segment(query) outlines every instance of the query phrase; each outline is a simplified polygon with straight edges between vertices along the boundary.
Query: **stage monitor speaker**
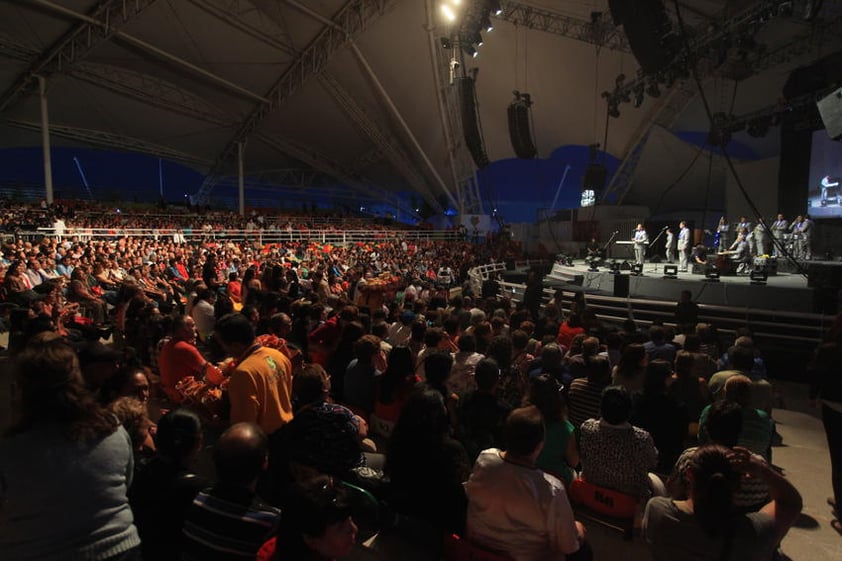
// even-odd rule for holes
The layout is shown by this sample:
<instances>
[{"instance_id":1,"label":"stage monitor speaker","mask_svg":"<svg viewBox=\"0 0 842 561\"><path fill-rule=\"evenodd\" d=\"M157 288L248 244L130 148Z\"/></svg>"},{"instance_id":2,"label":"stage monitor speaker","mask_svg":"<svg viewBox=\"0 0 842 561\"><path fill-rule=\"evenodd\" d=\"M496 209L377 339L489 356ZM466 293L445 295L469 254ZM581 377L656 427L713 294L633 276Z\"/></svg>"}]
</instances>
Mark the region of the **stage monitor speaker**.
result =
<instances>
[{"instance_id":1,"label":"stage monitor speaker","mask_svg":"<svg viewBox=\"0 0 842 561\"><path fill-rule=\"evenodd\" d=\"M618 274L613 276L614 280L613 291L613 297L621 297L625 298L629 296L629 282L630 278L629 275Z\"/></svg>"},{"instance_id":2,"label":"stage monitor speaker","mask_svg":"<svg viewBox=\"0 0 842 561\"><path fill-rule=\"evenodd\" d=\"M614 22L623 27L633 54L639 63L645 74L656 74L668 66L674 57L681 49L680 39L673 30L665 8L663 0L609 0L609 6Z\"/></svg>"},{"instance_id":3,"label":"stage monitor speaker","mask_svg":"<svg viewBox=\"0 0 842 561\"><path fill-rule=\"evenodd\" d=\"M489 163L479 125L479 118L476 108L475 83L472 77L464 77L459 80L460 88L461 113L464 137L466 144L473 159L478 168L485 168Z\"/></svg>"},{"instance_id":4,"label":"stage monitor speaker","mask_svg":"<svg viewBox=\"0 0 842 561\"><path fill-rule=\"evenodd\" d=\"M509 133L513 149L518 158L525 159L533 159L537 154L537 150L533 143L530 126L530 111L529 106L526 102L518 100L510 104L507 109Z\"/></svg>"},{"instance_id":5,"label":"stage monitor speaker","mask_svg":"<svg viewBox=\"0 0 842 561\"><path fill-rule=\"evenodd\" d=\"M842 139L842 87L817 102L817 106L823 122L829 136L834 140L838 140Z\"/></svg>"}]
</instances>

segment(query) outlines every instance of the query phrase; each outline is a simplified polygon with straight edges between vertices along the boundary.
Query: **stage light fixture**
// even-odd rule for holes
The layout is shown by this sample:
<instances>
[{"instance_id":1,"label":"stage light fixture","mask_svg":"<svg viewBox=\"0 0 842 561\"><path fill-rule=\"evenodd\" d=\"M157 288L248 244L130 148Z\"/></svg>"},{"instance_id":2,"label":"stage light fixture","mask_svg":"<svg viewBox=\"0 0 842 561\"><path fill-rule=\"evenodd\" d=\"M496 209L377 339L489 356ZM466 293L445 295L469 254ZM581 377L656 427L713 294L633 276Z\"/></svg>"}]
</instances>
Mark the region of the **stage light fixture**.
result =
<instances>
[{"instance_id":1,"label":"stage light fixture","mask_svg":"<svg viewBox=\"0 0 842 561\"><path fill-rule=\"evenodd\" d=\"M469 44L464 44L462 47L463 51L470 56L475 57L473 58L477 57L478 53L478 52L474 46Z\"/></svg>"},{"instance_id":2,"label":"stage light fixture","mask_svg":"<svg viewBox=\"0 0 842 561\"><path fill-rule=\"evenodd\" d=\"M442 48L446 50L450 50L453 46L450 38L448 37L440 37L440 43Z\"/></svg>"},{"instance_id":3,"label":"stage light fixture","mask_svg":"<svg viewBox=\"0 0 842 561\"><path fill-rule=\"evenodd\" d=\"M656 80L652 80L646 89L646 93L653 98L658 98L661 94L660 89Z\"/></svg>"},{"instance_id":4,"label":"stage light fixture","mask_svg":"<svg viewBox=\"0 0 842 561\"><path fill-rule=\"evenodd\" d=\"M481 33L478 30L473 36L472 38L472 42L475 43L478 47L483 45L484 44Z\"/></svg>"},{"instance_id":5,"label":"stage light fixture","mask_svg":"<svg viewBox=\"0 0 842 561\"><path fill-rule=\"evenodd\" d=\"M491 9L491 13L495 14L493 15L498 15L502 14L502 9L499 0L490 0L489 4Z\"/></svg>"},{"instance_id":6,"label":"stage light fixture","mask_svg":"<svg viewBox=\"0 0 842 561\"><path fill-rule=\"evenodd\" d=\"M708 266L705 271L705 282L720 282L720 273L718 269L713 266Z\"/></svg>"},{"instance_id":7,"label":"stage light fixture","mask_svg":"<svg viewBox=\"0 0 842 561\"><path fill-rule=\"evenodd\" d=\"M639 263L636 263L631 266L631 274L635 276L643 276L643 265Z\"/></svg>"},{"instance_id":8,"label":"stage light fixture","mask_svg":"<svg viewBox=\"0 0 842 561\"><path fill-rule=\"evenodd\" d=\"M441 11L444 16L448 22L455 22L456 18L456 14L451 6L447 4L441 4Z\"/></svg>"},{"instance_id":9,"label":"stage light fixture","mask_svg":"<svg viewBox=\"0 0 842 561\"><path fill-rule=\"evenodd\" d=\"M611 117L615 118L619 118L620 117L620 113L619 109L618 104L614 103L610 103L608 107L608 115Z\"/></svg>"},{"instance_id":10,"label":"stage light fixture","mask_svg":"<svg viewBox=\"0 0 842 561\"><path fill-rule=\"evenodd\" d=\"M633 106L638 109L643 103L645 99L645 95L644 84L640 83L640 84L636 85L634 89L634 97Z\"/></svg>"},{"instance_id":11,"label":"stage light fixture","mask_svg":"<svg viewBox=\"0 0 842 561\"><path fill-rule=\"evenodd\" d=\"M664 274L663 278L668 279L678 279L678 267L675 265L665 265L663 269Z\"/></svg>"},{"instance_id":12,"label":"stage light fixture","mask_svg":"<svg viewBox=\"0 0 842 561\"><path fill-rule=\"evenodd\" d=\"M768 276L768 272L763 268L761 269L755 269L751 271L750 276L750 285L765 285L767 281Z\"/></svg>"},{"instance_id":13,"label":"stage light fixture","mask_svg":"<svg viewBox=\"0 0 842 561\"><path fill-rule=\"evenodd\" d=\"M491 32L494 28L492 23L488 14L484 14L481 19L481 27L487 31L487 32Z\"/></svg>"}]
</instances>

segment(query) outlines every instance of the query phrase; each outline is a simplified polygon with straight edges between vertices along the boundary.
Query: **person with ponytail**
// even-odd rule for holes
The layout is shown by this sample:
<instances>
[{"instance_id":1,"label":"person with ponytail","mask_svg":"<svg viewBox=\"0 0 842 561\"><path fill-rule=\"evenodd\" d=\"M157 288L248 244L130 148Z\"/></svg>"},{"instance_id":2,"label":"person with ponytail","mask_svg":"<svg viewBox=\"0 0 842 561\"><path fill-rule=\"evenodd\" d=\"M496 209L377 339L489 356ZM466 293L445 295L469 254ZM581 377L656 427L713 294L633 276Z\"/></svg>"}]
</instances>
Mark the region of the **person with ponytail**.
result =
<instances>
[{"instance_id":1,"label":"person with ponytail","mask_svg":"<svg viewBox=\"0 0 842 561\"><path fill-rule=\"evenodd\" d=\"M760 456L740 447L731 449L718 445L699 447L692 458L688 474L690 488L687 500L674 500L664 497L653 498L647 504L643 522L642 535L651 548L654 561L708 560L713 561L739 560L744 561L765 561L771 558L781 540L795 521L802 508L802 498L793 485ZM771 499L759 512L738 515L733 508L733 494L741 478L760 478L768 485Z\"/></svg>"}]
</instances>

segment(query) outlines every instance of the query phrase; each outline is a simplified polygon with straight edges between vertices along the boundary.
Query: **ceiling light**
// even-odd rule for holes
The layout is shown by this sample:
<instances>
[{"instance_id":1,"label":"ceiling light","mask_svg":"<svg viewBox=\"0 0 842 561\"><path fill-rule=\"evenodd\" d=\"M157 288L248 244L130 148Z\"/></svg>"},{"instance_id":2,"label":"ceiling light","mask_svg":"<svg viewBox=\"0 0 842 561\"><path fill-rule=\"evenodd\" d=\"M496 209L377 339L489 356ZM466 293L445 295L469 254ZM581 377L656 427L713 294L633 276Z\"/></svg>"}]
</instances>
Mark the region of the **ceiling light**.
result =
<instances>
[{"instance_id":1,"label":"ceiling light","mask_svg":"<svg viewBox=\"0 0 842 561\"><path fill-rule=\"evenodd\" d=\"M494 15L498 15L502 14L502 9L499 0L490 0L489 5L490 3L491 11Z\"/></svg>"},{"instance_id":2,"label":"ceiling light","mask_svg":"<svg viewBox=\"0 0 842 561\"><path fill-rule=\"evenodd\" d=\"M446 4L441 4L441 10L446 19L450 22L454 22L456 19L456 14L450 6Z\"/></svg>"}]
</instances>

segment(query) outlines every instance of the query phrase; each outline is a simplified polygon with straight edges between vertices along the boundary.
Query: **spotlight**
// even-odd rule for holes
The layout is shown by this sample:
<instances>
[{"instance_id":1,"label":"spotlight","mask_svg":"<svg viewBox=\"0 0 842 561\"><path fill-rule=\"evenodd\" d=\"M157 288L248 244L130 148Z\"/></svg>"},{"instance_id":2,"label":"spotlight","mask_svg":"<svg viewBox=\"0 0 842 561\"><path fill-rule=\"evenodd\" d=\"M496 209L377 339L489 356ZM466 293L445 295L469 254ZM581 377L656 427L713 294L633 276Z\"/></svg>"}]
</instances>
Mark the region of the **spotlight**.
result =
<instances>
[{"instance_id":1,"label":"spotlight","mask_svg":"<svg viewBox=\"0 0 842 561\"><path fill-rule=\"evenodd\" d=\"M665 265L663 271L664 274L663 279L677 279L678 275L678 267L675 265Z\"/></svg>"},{"instance_id":2,"label":"spotlight","mask_svg":"<svg viewBox=\"0 0 842 561\"><path fill-rule=\"evenodd\" d=\"M760 269L755 269L751 271L750 276L750 285L765 285L768 277L768 273L765 268Z\"/></svg>"},{"instance_id":3,"label":"spotlight","mask_svg":"<svg viewBox=\"0 0 842 561\"><path fill-rule=\"evenodd\" d=\"M643 276L643 265L639 263L636 263L631 266L631 274L635 276Z\"/></svg>"},{"instance_id":4,"label":"spotlight","mask_svg":"<svg viewBox=\"0 0 842 561\"><path fill-rule=\"evenodd\" d=\"M498 15L502 14L502 9L499 0L490 0L489 3L491 11L494 15Z\"/></svg>"},{"instance_id":5,"label":"spotlight","mask_svg":"<svg viewBox=\"0 0 842 561\"><path fill-rule=\"evenodd\" d=\"M470 56L475 57L479 54L478 53L476 49L473 45L465 44L462 47L463 51Z\"/></svg>"},{"instance_id":6,"label":"spotlight","mask_svg":"<svg viewBox=\"0 0 842 561\"><path fill-rule=\"evenodd\" d=\"M480 32L478 30L472 37L472 43L475 43L478 47L483 45L483 40Z\"/></svg>"},{"instance_id":7,"label":"spotlight","mask_svg":"<svg viewBox=\"0 0 842 561\"><path fill-rule=\"evenodd\" d=\"M644 83L639 83L641 84L636 85L634 89L634 99L633 106L638 109L642 104L644 102L645 96Z\"/></svg>"},{"instance_id":8,"label":"spotlight","mask_svg":"<svg viewBox=\"0 0 842 561\"><path fill-rule=\"evenodd\" d=\"M620 112L617 104L615 103L610 103L608 109L608 115L611 117L615 118L619 118L620 116Z\"/></svg>"},{"instance_id":9,"label":"spotlight","mask_svg":"<svg viewBox=\"0 0 842 561\"><path fill-rule=\"evenodd\" d=\"M646 93L653 98L658 98L661 94L657 81L652 80L646 89Z\"/></svg>"},{"instance_id":10,"label":"spotlight","mask_svg":"<svg viewBox=\"0 0 842 561\"><path fill-rule=\"evenodd\" d=\"M446 4L441 4L441 11L448 22L455 22L456 18L456 15L450 5Z\"/></svg>"},{"instance_id":11,"label":"spotlight","mask_svg":"<svg viewBox=\"0 0 842 561\"><path fill-rule=\"evenodd\" d=\"M441 47L446 50L450 50L453 46L451 41L450 38L446 37L441 37L440 40Z\"/></svg>"},{"instance_id":12,"label":"spotlight","mask_svg":"<svg viewBox=\"0 0 842 561\"><path fill-rule=\"evenodd\" d=\"M489 14L484 14L481 19L481 27L487 31L487 32L491 32L494 28L492 23L488 15Z\"/></svg>"},{"instance_id":13,"label":"spotlight","mask_svg":"<svg viewBox=\"0 0 842 561\"><path fill-rule=\"evenodd\" d=\"M714 266L708 266L705 270L705 282L720 282L720 273L718 269Z\"/></svg>"}]
</instances>

